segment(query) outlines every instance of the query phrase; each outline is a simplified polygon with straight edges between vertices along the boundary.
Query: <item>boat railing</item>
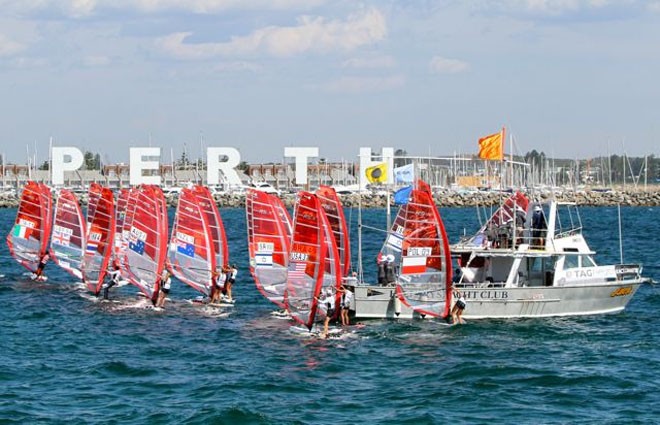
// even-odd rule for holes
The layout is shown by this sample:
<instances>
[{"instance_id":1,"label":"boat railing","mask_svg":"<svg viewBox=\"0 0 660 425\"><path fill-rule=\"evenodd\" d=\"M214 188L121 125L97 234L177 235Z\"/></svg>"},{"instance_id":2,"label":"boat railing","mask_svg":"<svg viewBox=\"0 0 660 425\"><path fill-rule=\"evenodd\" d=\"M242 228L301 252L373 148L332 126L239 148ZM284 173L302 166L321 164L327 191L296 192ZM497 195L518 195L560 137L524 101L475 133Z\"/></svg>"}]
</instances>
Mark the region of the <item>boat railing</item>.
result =
<instances>
[{"instance_id":1,"label":"boat railing","mask_svg":"<svg viewBox=\"0 0 660 425\"><path fill-rule=\"evenodd\" d=\"M616 278L618 281L625 280L629 280L640 279L642 271L642 266L635 264L620 264L615 266Z\"/></svg>"}]
</instances>

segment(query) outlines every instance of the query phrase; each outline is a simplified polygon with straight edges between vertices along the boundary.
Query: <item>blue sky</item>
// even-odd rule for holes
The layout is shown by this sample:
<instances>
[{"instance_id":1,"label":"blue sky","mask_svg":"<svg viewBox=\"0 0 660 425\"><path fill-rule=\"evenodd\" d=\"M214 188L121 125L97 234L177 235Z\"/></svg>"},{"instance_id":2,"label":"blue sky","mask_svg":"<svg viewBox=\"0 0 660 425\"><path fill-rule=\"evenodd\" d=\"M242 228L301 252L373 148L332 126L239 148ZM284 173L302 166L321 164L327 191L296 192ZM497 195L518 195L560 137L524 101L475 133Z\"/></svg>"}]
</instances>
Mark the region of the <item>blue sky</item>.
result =
<instances>
[{"instance_id":1,"label":"blue sky","mask_svg":"<svg viewBox=\"0 0 660 425\"><path fill-rule=\"evenodd\" d=\"M40 163L46 156L50 136L58 146L73 146L100 153L108 161L127 161L129 146L161 146L168 161L171 148L177 158L185 147L192 157L199 155L200 145L237 147L246 162L281 161L285 146L319 146L321 158L356 160L359 146L402 148L412 155L447 155L477 152L477 139L506 125L514 137L516 154L535 149L556 157L583 158L604 154L660 155L660 0L447 0L393 1L253 0L0 0L0 144L9 161L25 162L27 148L38 153Z\"/></svg>"}]
</instances>

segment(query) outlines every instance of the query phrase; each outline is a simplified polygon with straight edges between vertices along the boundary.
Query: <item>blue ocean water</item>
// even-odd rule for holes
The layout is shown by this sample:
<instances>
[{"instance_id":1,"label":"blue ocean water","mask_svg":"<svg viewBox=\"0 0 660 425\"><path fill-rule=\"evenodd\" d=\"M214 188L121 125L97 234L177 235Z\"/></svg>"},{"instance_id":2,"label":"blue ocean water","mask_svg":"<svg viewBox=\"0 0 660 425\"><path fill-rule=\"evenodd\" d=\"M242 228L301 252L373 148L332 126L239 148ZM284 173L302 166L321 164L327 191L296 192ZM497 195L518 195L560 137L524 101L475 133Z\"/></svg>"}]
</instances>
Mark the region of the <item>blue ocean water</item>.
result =
<instances>
[{"instance_id":1,"label":"blue ocean water","mask_svg":"<svg viewBox=\"0 0 660 425\"><path fill-rule=\"evenodd\" d=\"M464 326L447 327L433 321L367 321L364 327L340 339L322 340L303 337L289 330L289 322L272 317L273 306L260 296L247 270L247 252L244 210L224 208L221 213L228 232L231 258L241 269L235 289L237 303L225 318L182 301L197 294L176 281L165 312L134 308L137 290L129 285L112 292L115 303L97 303L83 296L85 292L52 264L46 269L50 281L38 284L24 280L23 269L12 260L4 242L0 251L0 327L0 423L254 423L258 424L449 423L657 423L660 419L660 359L659 338L660 294L656 286L644 285L623 313L615 315L546 319L472 321ZM660 256L656 239L660 233L659 208L622 208L625 261L644 263L645 273L660 282ZM619 261L617 208L582 208L586 236L601 263ZM442 209L441 213L452 241L478 227L475 209ZM363 258L368 269L379 249L383 234L364 228ZM363 223L382 228L385 222L384 210L363 210ZM16 210L0 210L0 235L8 234ZM347 210L355 243L358 210ZM375 269L367 274L373 281Z\"/></svg>"}]
</instances>

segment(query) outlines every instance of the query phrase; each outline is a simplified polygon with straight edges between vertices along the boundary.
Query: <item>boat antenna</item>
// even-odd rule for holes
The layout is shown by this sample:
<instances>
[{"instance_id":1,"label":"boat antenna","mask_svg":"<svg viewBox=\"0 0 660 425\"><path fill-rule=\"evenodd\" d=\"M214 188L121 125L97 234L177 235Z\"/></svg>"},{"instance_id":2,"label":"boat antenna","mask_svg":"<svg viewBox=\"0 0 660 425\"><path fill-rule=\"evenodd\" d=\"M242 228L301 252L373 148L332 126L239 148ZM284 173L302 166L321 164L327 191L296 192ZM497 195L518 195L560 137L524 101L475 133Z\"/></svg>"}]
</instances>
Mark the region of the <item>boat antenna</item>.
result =
<instances>
[{"instance_id":1,"label":"boat antenna","mask_svg":"<svg viewBox=\"0 0 660 425\"><path fill-rule=\"evenodd\" d=\"M619 203L617 204L618 210L618 221L619 239L620 257L620 261L622 265L624 262L623 250L622 235L622 231L621 210L621 204Z\"/></svg>"},{"instance_id":2,"label":"boat antenna","mask_svg":"<svg viewBox=\"0 0 660 425\"><path fill-rule=\"evenodd\" d=\"M360 168L359 172L358 185L358 245L358 277L360 283L364 282L364 275L362 263L362 185L361 183L363 176L364 171ZM361 158L361 153L358 157Z\"/></svg>"}]
</instances>

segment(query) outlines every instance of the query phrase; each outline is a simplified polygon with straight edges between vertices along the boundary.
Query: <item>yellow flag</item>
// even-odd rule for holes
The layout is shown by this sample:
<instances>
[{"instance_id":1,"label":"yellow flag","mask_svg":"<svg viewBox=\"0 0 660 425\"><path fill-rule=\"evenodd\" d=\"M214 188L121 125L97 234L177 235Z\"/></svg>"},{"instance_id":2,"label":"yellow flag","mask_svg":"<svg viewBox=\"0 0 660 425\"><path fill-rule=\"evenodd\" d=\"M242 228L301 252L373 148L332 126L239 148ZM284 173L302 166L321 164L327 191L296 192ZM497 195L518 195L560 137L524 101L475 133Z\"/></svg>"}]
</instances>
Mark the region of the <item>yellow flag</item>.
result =
<instances>
[{"instance_id":1,"label":"yellow flag","mask_svg":"<svg viewBox=\"0 0 660 425\"><path fill-rule=\"evenodd\" d=\"M383 183L387 181L387 163L384 162L379 164L366 168L365 172L367 178L370 183Z\"/></svg>"},{"instance_id":2,"label":"yellow flag","mask_svg":"<svg viewBox=\"0 0 660 425\"><path fill-rule=\"evenodd\" d=\"M503 150L505 129L503 128L500 132L483 137L479 139L479 158L483 159L492 160L503 160Z\"/></svg>"}]
</instances>

